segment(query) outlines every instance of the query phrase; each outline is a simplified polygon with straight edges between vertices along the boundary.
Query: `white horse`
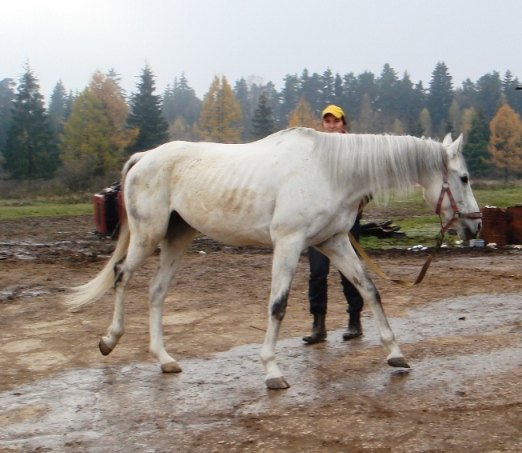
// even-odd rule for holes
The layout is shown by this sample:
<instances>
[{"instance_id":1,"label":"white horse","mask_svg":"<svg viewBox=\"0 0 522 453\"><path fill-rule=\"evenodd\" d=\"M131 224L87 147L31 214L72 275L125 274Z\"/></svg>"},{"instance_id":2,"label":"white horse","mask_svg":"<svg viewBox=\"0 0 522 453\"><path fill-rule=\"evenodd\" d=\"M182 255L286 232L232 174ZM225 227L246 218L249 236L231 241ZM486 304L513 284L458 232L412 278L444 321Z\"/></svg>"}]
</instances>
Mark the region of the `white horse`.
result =
<instances>
[{"instance_id":1,"label":"white horse","mask_svg":"<svg viewBox=\"0 0 522 453\"><path fill-rule=\"evenodd\" d=\"M150 351L159 359L163 373L180 372L181 368L163 347L162 306L171 281L189 244L198 232L223 243L233 245L268 245L273 247L272 277L268 326L260 357L267 371L265 382L269 389L281 389L289 386L275 361L275 348L280 326L285 314L290 287L301 252L308 246L315 246L354 284L370 307L376 320L389 366L408 367L386 318L378 292L355 253L347 234L355 220L360 201L368 195L385 194L392 189L408 189L419 183L423 186L426 201L439 211L447 225L458 219L458 233L463 240L475 237L480 228L479 209L470 187L468 175L461 151L462 137L451 143L404 136L342 134L327 134L304 128L282 130L257 142L243 144L170 142L150 151L133 155L123 168L124 198L127 214L113 255L100 273L90 282L74 289L67 302L77 309L98 299L111 287L115 287L115 308L112 323L99 345L104 356L113 350L124 332L123 304L125 289L134 271L160 246L159 268L150 285Z\"/></svg>"}]
</instances>

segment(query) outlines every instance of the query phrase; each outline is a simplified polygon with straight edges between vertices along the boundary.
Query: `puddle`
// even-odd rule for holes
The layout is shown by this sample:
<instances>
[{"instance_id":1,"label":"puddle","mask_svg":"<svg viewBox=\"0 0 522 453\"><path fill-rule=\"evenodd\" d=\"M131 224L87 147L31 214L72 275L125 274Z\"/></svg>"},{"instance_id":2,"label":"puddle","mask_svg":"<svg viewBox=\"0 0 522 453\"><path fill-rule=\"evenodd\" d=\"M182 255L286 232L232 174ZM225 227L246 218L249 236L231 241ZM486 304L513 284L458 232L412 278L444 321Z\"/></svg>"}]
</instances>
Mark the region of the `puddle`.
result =
<instances>
[{"instance_id":1,"label":"puddle","mask_svg":"<svg viewBox=\"0 0 522 453\"><path fill-rule=\"evenodd\" d=\"M365 337L348 345L340 341L341 331L330 332L329 341L316 347L304 347L299 337L278 341L278 361L292 387L286 391L274 392L266 390L263 383L264 371L259 359L261 344L252 344L241 346L205 359L182 359L183 374L163 375L155 363L137 363L124 366L105 365L99 368L71 370L0 395L0 447L28 450L47 448L62 451L69 445L99 446L87 451L126 451L130 450L159 451L151 447L157 441L165 445L188 430L195 432L218 427L229 428L239 416L264 416L276 412L280 414L300 407L334 401L341 395L355 394L372 399L396 393L402 397L429 399L433 403L446 402L466 393L470 380L488 379L522 366L522 312L522 295L483 295L466 298L442 300L420 309L409 312L407 317L389 319L401 345L439 337L483 335L501 327L510 333L510 344L492 351L430 357L411 363L413 370L405 371L387 367L376 329L370 321L366 323ZM379 363L372 372L363 374L349 370L329 377L328 365L342 361L344 367L350 367L350 356L377 346ZM325 371L318 373L318 365Z\"/></svg>"},{"instance_id":2,"label":"puddle","mask_svg":"<svg viewBox=\"0 0 522 453\"><path fill-rule=\"evenodd\" d=\"M99 249L105 254L112 246L110 242L105 243L97 241L95 238L90 240L75 240L77 241L64 240L44 242L28 241L0 241L0 260L12 259L21 260L33 260L51 257L59 255L63 253L88 254L92 254Z\"/></svg>"},{"instance_id":3,"label":"puddle","mask_svg":"<svg viewBox=\"0 0 522 453\"><path fill-rule=\"evenodd\" d=\"M17 286L6 288L0 291L0 302L11 300L18 298L29 298L36 297L53 293L48 288L35 286L36 287L30 287Z\"/></svg>"}]
</instances>

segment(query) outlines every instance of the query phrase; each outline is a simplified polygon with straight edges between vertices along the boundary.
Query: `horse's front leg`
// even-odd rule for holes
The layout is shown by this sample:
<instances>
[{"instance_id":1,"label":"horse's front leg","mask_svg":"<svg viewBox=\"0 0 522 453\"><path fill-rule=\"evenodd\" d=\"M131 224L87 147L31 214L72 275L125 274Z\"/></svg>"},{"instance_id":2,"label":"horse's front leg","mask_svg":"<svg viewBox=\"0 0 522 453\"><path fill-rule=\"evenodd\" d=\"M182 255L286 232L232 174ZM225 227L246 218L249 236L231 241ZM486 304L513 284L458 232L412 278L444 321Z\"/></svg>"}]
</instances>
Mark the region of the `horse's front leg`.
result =
<instances>
[{"instance_id":1,"label":"horse's front leg","mask_svg":"<svg viewBox=\"0 0 522 453\"><path fill-rule=\"evenodd\" d=\"M276 243L274 250L272 268L272 277L271 292L269 306L269 314L268 326L264 342L261 353L261 359L267 372L265 380L267 388L272 389L285 389L289 387L288 383L281 372L275 360L275 349L281 323L285 315L290 288L303 245L302 240L293 237L280 240Z\"/></svg>"},{"instance_id":2,"label":"horse's front leg","mask_svg":"<svg viewBox=\"0 0 522 453\"><path fill-rule=\"evenodd\" d=\"M381 297L376 287L364 269L350 242L347 234L338 234L322 244L318 247L324 254L330 258L332 264L349 280L356 286L364 300L368 301L373 314L376 320L380 335L381 342L388 354L387 361L390 366L409 368L408 364L404 358L389 324L381 303Z\"/></svg>"}]
</instances>

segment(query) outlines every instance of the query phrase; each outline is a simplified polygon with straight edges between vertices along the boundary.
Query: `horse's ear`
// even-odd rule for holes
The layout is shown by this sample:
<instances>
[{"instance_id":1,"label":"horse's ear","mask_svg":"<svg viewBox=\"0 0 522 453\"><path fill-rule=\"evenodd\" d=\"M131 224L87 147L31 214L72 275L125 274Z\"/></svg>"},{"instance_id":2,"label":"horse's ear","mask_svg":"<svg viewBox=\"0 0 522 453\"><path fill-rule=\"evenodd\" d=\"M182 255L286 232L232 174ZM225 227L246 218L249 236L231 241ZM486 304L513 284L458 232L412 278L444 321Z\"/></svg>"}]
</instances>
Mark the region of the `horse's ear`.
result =
<instances>
[{"instance_id":1,"label":"horse's ear","mask_svg":"<svg viewBox=\"0 0 522 453\"><path fill-rule=\"evenodd\" d=\"M443 140L442 144L447 147L448 146L453 142L452 138L451 133L447 133Z\"/></svg>"},{"instance_id":2,"label":"horse's ear","mask_svg":"<svg viewBox=\"0 0 522 453\"><path fill-rule=\"evenodd\" d=\"M450 159L454 158L460 154L462 154L463 146L463 136L461 133L458 138L455 141L451 142L447 148Z\"/></svg>"}]
</instances>

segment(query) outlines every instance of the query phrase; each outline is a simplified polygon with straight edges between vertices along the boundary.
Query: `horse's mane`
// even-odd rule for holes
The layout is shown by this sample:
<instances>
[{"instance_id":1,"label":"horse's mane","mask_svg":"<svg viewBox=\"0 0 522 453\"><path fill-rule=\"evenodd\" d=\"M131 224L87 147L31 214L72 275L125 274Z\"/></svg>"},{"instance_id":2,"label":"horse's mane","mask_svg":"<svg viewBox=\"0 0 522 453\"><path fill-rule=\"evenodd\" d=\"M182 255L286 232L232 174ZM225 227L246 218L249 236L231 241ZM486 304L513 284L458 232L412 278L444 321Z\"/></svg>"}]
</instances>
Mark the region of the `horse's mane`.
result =
<instances>
[{"instance_id":1,"label":"horse's mane","mask_svg":"<svg viewBox=\"0 0 522 453\"><path fill-rule=\"evenodd\" d=\"M335 134L317 132L314 152L321 153L320 158L331 177L341 184L346 184L347 178L356 182L361 187L367 188L369 194L378 195L388 193L390 189L395 189L400 192L409 192L414 184L419 182L428 175L435 172L442 172L444 165L444 152L442 144L434 140L407 136L360 134Z\"/></svg>"}]
</instances>

